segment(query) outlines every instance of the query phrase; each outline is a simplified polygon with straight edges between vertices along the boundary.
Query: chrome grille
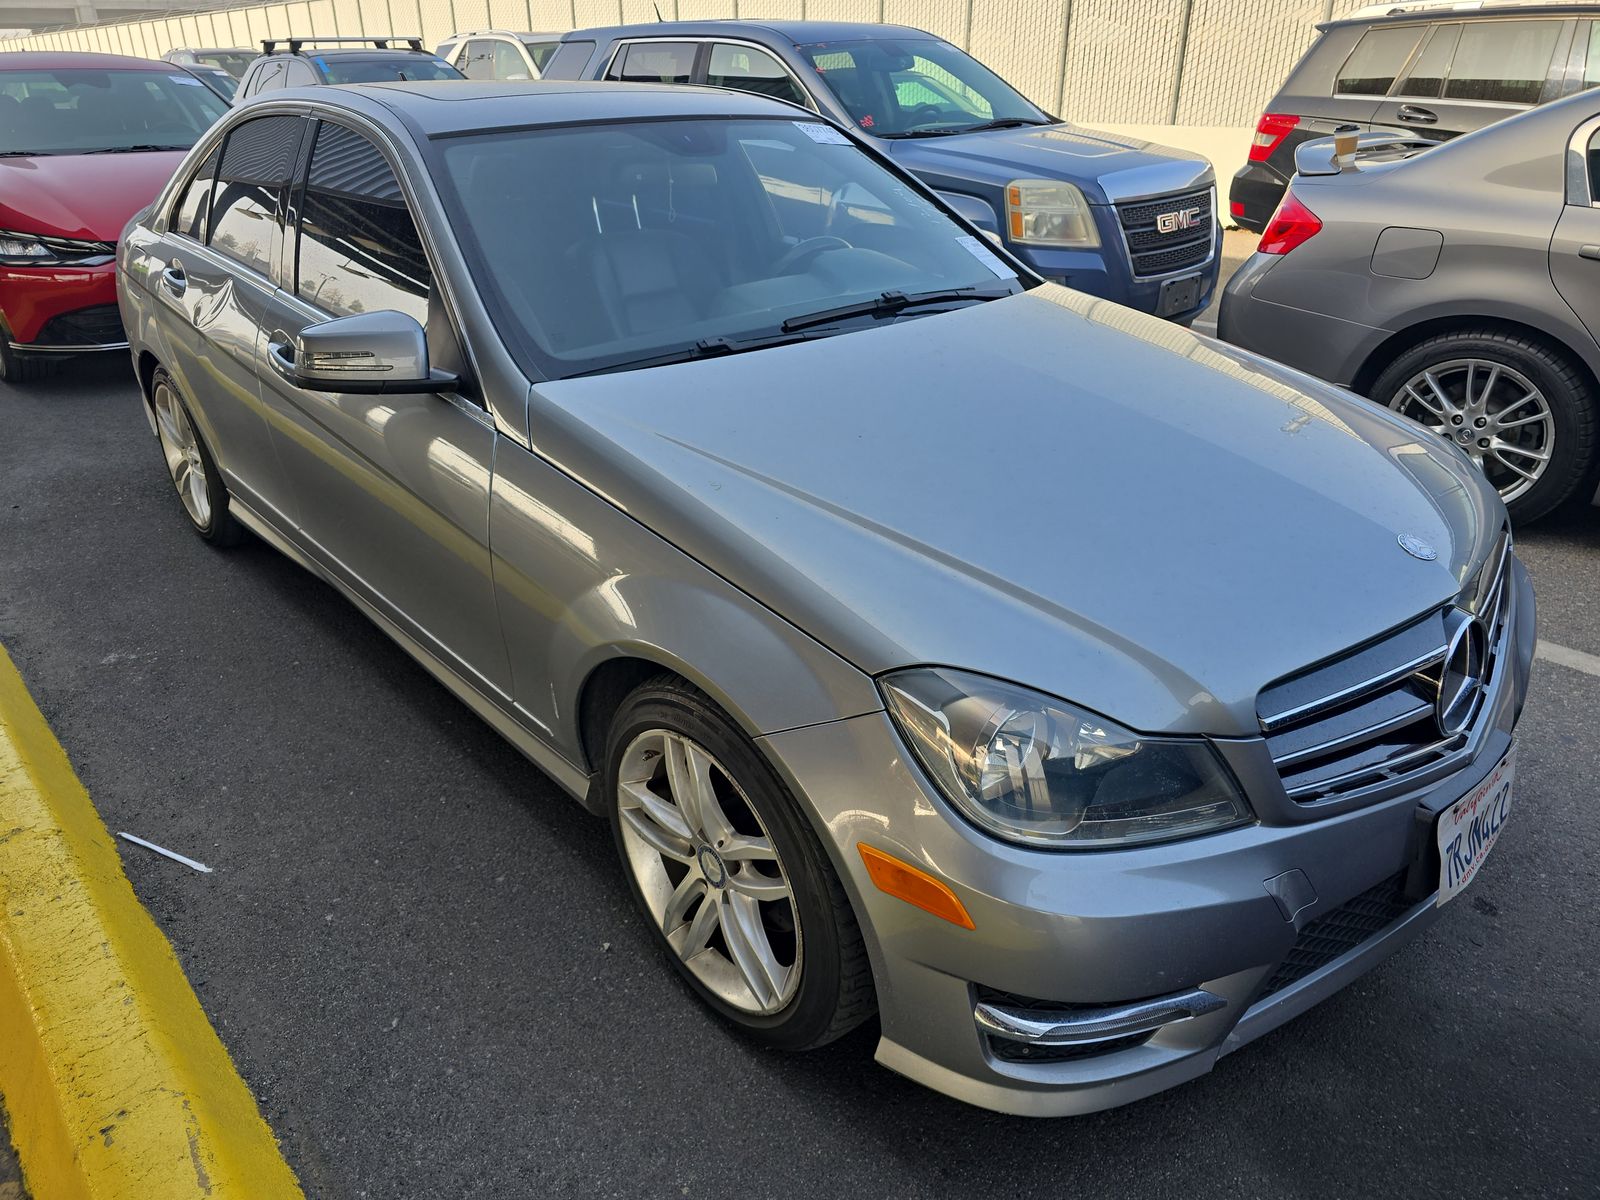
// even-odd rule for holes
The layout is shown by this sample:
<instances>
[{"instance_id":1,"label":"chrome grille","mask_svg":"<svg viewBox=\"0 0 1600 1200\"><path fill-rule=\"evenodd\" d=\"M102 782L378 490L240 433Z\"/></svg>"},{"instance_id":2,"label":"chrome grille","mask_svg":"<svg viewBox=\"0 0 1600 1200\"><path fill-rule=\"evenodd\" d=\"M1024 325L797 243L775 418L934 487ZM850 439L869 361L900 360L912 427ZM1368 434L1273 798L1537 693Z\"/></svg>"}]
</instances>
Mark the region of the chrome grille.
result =
<instances>
[{"instance_id":1,"label":"chrome grille","mask_svg":"<svg viewBox=\"0 0 1600 1200\"><path fill-rule=\"evenodd\" d=\"M1498 679L1507 632L1511 542L1505 531L1482 571L1455 604L1445 606L1366 646L1264 689L1258 697L1258 716L1268 747L1290 799L1303 803L1343 798L1406 779L1447 763L1468 747L1483 716L1484 699ZM1452 637L1477 614L1487 634L1483 684L1458 733L1442 729L1436 709Z\"/></svg>"},{"instance_id":2,"label":"chrome grille","mask_svg":"<svg viewBox=\"0 0 1600 1200\"><path fill-rule=\"evenodd\" d=\"M1134 276L1145 277L1164 274L1201 264L1210 257L1215 229L1213 191L1206 189L1143 201L1117 204L1117 213ZM1163 232L1157 224L1161 216L1199 209L1190 228Z\"/></svg>"}]
</instances>

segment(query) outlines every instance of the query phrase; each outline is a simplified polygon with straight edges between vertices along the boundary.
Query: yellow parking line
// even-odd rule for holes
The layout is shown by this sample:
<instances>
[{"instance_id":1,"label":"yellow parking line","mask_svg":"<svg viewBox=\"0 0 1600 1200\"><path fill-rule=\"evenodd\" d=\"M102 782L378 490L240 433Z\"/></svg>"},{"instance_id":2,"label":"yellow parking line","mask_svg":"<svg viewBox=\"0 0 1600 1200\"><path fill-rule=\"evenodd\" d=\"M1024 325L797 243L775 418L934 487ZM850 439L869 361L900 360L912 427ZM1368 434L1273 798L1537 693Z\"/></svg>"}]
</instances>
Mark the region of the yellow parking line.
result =
<instances>
[{"instance_id":1,"label":"yellow parking line","mask_svg":"<svg viewBox=\"0 0 1600 1200\"><path fill-rule=\"evenodd\" d=\"M253 1098L205 1015L165 937L135 896L110 836L7 653L0 646L0 1085L27 1185L37 1200L186 1200L191 1197L299 1198L302 1194Z\"/></svg>"}]
</instances>

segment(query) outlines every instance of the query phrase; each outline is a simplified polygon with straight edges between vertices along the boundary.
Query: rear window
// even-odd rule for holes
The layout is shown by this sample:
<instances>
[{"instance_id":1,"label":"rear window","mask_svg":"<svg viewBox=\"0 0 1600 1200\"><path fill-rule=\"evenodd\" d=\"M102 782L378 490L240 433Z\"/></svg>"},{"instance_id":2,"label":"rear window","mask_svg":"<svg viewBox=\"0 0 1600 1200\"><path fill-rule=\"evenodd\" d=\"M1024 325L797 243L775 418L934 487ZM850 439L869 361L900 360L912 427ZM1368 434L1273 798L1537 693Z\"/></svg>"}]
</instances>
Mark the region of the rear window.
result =
<instances>
[{"instance_id":1,"label":"rear window","mask_svg":"<svg viewBox=\"0 0 1600 1200\"><path fill-rule=\"evenodd\" d=\"M1370 28L1342 67L1336 82L1335 91L1339 94L1383 96L1387 93L1419 42L1424 26Z\"/></svg>"},{"instance_id":2,"label":"rear window","mask_svg":"<svg viewBox=\"0 0 1600 1200\"><path fill-rule=\"evenodd\" d=\"M1554 20L1498 21L1473 22L1464 26L1444 91L1445 98L1531 105L1539 102L1562 23Z\"/></svg>"},{"instance_id":3,"label":"rear window","mask_svg":"<svg viewBox=\"0 0 1600 1200\"><path fill-rule=\"evenodd\" d=\"M393 59L330 59L318 56L313 59L323 70L327 82L331 84L344 84L377 82L461 79L464 75L454 67L433 55L411 54Z\"/></svg>"}]
</instances>

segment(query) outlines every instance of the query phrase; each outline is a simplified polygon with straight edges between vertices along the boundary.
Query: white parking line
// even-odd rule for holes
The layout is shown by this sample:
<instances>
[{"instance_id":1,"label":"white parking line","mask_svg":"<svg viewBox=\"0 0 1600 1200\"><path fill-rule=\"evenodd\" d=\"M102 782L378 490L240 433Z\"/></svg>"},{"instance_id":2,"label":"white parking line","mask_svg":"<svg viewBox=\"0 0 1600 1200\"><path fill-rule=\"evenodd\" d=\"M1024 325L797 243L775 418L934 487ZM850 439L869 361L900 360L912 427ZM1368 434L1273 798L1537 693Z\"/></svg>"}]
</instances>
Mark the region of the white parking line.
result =
<instances>
[{"instance_id":1,"label":"white parking line","mask_svg":"<svg viewBox=\"0 0 1600 1200\"><path fill-rule=\"evenodd\" d=\"M1600 677L1600 656L1541 640L1537 643L1536 656L1547 661L1595 676Z\"/></svg>"}]
</instances>

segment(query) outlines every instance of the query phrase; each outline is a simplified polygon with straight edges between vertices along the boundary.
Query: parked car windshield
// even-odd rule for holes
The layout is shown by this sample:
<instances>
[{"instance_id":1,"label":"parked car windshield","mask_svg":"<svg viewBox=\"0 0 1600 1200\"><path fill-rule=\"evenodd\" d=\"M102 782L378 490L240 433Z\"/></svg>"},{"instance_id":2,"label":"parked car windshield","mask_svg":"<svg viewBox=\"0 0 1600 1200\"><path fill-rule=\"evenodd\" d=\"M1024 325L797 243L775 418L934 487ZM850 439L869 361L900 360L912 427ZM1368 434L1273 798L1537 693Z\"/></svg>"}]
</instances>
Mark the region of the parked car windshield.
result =
<instances>
[{"instance_id":1,"label":"parked car windshield","mask_svg":"<svg viewBox=\"0 0 1600 1200\"><path fill-rule=\"evenodd\" d=\"M231 102L237 93L240 80L226 71L201 64L185 65L184 69L199 79L225 100Z\"/></svg>"},{"instance_id":2,"label":"parked car windshield","mask_svg":"<svg viewBox=\"0 0 1600 1200\"><path fill-rule=\"evenodd\" d=\"M197 63L218 68L226 72L236 80L241 80L246 69L257 55L246 53L200 51L193 54Z\"/></svg>"},{"instance_id":3,"label":"parked car windshield","mask_svg":"<svg viewBox=\"0 0 1600 1200\"><path fill-rule=\"evenodd\" d=\"M395 58L328 59L320 57L316 60L323 69L328 83L339 84L456 79L464 78L460 71L437 57L414 54Z\"/></svg>"},{"instance_id":4,"label":"parked car windshield","mask_svg":"<svg viewBox=\"0 0 1600 1200\"><path fill-rule=\"evenodd\" d=\"M986 67L953 45L935 40L892 41L875 39L824 43L798 47L832 93L864 132L888 138L950 135L986 128L1053 123L1052 119Z\"/></svg>"},{"instance_id":5,"label":"parked car windshield","mask_svg":"<svg viewBox=\"0 0 1600 1200\"><path fill-rule=\"evenodd\" d=\"M200 80L175 65L166 70L41 69L0 72L0 155L33 155L188 149L227 108L227 104Z\"/></svg>"},{"instance_id":6,"label":"parked car windshield","mask_svg":"<svg viewBox=\"0 0 1600 1200\"><path fill-rule=\"evenodd\" d=\"M730 352L749 339L822 335L942 307L931 301L896 309L905 298L948 293L942 308L1011 293L1023 286L1011 268L914 188L827 124L782 119L644 121L442 138L444 169L439 172L458 236L464 237L503 337L543 375L555 377L650 364L664 357ZM829 318L831 309L881 299L886 292L902 294L878 311Z\"/></svg>"}]
</instances>

